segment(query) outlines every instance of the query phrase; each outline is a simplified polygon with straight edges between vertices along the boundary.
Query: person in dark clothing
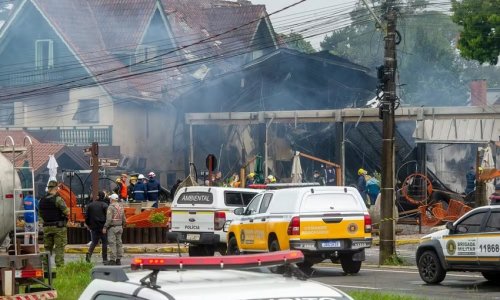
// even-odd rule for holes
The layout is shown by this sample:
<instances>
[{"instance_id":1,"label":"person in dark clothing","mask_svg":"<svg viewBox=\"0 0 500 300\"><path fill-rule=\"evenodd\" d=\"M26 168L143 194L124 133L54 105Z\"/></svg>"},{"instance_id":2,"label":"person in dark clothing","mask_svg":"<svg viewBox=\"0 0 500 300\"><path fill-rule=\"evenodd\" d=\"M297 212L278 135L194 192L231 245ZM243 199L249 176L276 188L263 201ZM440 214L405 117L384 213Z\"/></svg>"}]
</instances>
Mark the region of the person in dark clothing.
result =
<instances>
[{"instance_id":1,"label":"person in dark clothing","mask_svg":"<svg viewBox=\"0 0 500 300\"><path fill-rule=\"evenodd\" d=\"M329 186L336 186L336 172L334 168L332 167L328 167L325 169L325 173L326 185Z\"/></svg>"},{"instance_id":2,"label":"person in dark clothing","mask_svg":"<svg viewBox=\"0 0 500 300\"><path fill-rule=\"evenodd\" d=\"M93 201L88 205L85 216L85 226L90 230L91 236L91 243L88 250L86 254L86 261L89 262L91 261L91 257L96 246L100 240L102 244L102 255L103 263L107 264L107 246L108 244L107 235L103 233L103 228L106 221L106 215L108 206L105 202L101 200L101 193L104 197L104 192L99 192L99 198L97 201Z\"/></svg>"},{"instance_id":3,"label":"person in dark clothing","mask_svg":"<svg viewBox=\"0 0 500 300\"><path fill-rule=\"evenodd\" d=\"M154 172L151 172L148 174L149 180L147 184L147 194L148 206L156 207L157 208L158 207L159 195L161 188L160 183L155 180L155 176L156 176Z\"/></svg>"},{"instance_id":4,"label":"person in dark clothing","mask_svg":"<svg viewBox=\"0 0 500 300\"><path fill-rule=\"evenodd\" d=\"M474 169L475 168L471 166L469 170L466 174L466 183L465 194L468 194L474 191L476 187L476 174Z\"/></svg>"},{"instance_id":5,"label":"person in dark clothing","mask_svg":"<svg viewBox=\"0 0 500 300\"><path fill-rule=\"evenodd\" d=\"M170 191L170 195L171 195L172 199L172 201L175 196L175 194L179 186L182 181L179 179L177 179L176 183L173 185Z\"/></svg>"},{"instance_id":6,"label":"person in dark clothing","mask_svg":"<svg viewBox=\"0 0 500 300\"><path fill-rule=\"evenodd\" d=\"M141 202L145 202L147 199L147 189L146 185L144 181L145 178L143 174L139 174L138 179L138 180L134 186L132 193L132 196L135 201Z\"/></svg>"},{"instance_id":7,"label":"person in dark clothing","mask_svg":"<svg viewBox=\"0 0 500 300\"><path fill-rule=\"evenodd\" d=\"M313 175L314 179L314 183L315 182L319 183L319 185L324 186L325 184L325 178L322 176L321 175L319 171L314 171Z\"/></svg>"},{"instance_id":8,"label":"person in dark clothing","mask_svg":"<svg viewBox=\"0 0 500 300\"><path fill-rule=\"evenodd\" d=\"M365 176L367 173L364 169L360 168L358 171L358 175L357 188L359 192L362 197L362 199L366 202L367 199L366 195L366 180Z\"/></svg>"}]
</instances>

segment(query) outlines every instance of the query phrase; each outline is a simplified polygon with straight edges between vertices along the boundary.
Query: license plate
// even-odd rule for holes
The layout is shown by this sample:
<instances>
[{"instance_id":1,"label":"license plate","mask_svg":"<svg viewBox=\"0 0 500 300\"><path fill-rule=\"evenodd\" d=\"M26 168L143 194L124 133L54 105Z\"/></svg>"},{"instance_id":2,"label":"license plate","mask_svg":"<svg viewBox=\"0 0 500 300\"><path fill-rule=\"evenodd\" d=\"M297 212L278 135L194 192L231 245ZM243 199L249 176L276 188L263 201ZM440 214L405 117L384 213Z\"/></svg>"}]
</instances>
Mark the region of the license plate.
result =
<instances>
[{"instance_id":1,"label":"license plate","mask_svg":"<svg viewBox=\"0 0 500 300\"><path fill-rule=\"evenodd\" d=\"M341 244L340 241L328 241L326 242L321 242L322 249L323 248L340 248Z\"/></svg>"},{"instance_id":2,"label":"license plate","mask_svg":"<svg viewBox=\"0 0 500 300\"><path fill-rule=\"evenodd\" d=\"M198 241L200 239L200 235L198 234L186 234L186 240L193 241Z\"/></svg>"}]
</instances>

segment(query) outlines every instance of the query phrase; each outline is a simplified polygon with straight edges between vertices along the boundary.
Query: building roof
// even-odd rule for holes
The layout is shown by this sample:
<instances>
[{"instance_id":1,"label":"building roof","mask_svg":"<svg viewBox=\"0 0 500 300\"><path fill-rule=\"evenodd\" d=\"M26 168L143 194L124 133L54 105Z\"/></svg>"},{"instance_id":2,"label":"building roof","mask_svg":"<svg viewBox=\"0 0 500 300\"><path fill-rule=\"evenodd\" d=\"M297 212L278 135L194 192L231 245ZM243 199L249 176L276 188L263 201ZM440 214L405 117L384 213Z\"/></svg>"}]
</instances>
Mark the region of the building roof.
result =
<instances>
[{"instance_id":1,"label":"building roof","mask_svg":"<svg viewBox=\"0 0 500 300\"><path fill-rule=\"evenodd\" d=\"M183 47L208 38L266 15L265 6L214 0L66 0L28 0L38 9L78 58L89 73L86 83L98 81L103 88L115 98L128 98L146 100L160 100L166 95L177 95L174 88L168 88L173 84L179 87L179 80L190 78L197 68L176 65L221 53L221 49L229 51L249 45L259 22L255 22L241 29L211 41L206 41L177 51L175 57L168 60L162 57L164 67L167 63L169 67L152 72L131 73L128 63L122 61L117 57L117 53L135 53L155 13L159 8L167 22L166 27L173 33L175 47ZM68 82L69 86L81 84L82 80L76 82ZM164 50L160 55L173 50Z\"/></svg>"},{"instance_id":2,"label":"building roof","mask_svg":"<svg viewBox=\"0 0 500 300\"><path fill-rule=\"evenodd\" d=\"M488 143L492 141L498 141L500 134L500 120L495 118L491 119L434 119L421 120L417 122L417 126L414 133L414 137L417 143L442 143L444 144L459 143L467 144L465 143Z\"/></svg>"},{"instance_id":3,"label":"building roof","mask_svg":"<svg viewBox=\"0 0 500 300\"><path fill-rule=\"evenodd\" d=\"M11 141L6 139L9 136L13 138L16 147L17 146L23 146L25 142L25 137L27 137L28 136L31 140L33 144L39 144L40 142L30 134L23 130L0 130L0 146L2 146L6 145L11 146ZM30 141L26 140L26 145L28 145Z\"/></svg>"}]
</instances>

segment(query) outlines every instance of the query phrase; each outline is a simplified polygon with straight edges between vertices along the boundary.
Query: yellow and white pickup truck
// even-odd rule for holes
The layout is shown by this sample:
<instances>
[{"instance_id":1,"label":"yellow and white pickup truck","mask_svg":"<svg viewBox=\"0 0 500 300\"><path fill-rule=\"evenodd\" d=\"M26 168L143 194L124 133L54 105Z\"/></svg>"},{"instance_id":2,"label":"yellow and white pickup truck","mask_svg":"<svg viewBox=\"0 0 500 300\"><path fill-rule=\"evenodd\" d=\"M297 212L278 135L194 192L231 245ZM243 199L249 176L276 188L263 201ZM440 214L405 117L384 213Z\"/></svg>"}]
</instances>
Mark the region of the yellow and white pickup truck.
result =
<instances>
[{"instance_id":1,"label":"yellow and white pickup truck","mask_svg":"<svg viewBox=\"0 0 500 300\"><path fill-rule=\"evenodd\" d=\"M358 273L365 256L364 249L370 247L372 243L371 232L371 219L365 204L358 191L351 187L315 186L311 187L290 188L264 191L255 197L246 208L241 208L234 210L237 217L230 224L228 228L228 254L237 254L245 252L265 252L291 249L302 250L306 260L300 265L304 270L309 270L313 265L329 258L334 262L340 262L345 273Z\"/></svg>"}]
</instances>

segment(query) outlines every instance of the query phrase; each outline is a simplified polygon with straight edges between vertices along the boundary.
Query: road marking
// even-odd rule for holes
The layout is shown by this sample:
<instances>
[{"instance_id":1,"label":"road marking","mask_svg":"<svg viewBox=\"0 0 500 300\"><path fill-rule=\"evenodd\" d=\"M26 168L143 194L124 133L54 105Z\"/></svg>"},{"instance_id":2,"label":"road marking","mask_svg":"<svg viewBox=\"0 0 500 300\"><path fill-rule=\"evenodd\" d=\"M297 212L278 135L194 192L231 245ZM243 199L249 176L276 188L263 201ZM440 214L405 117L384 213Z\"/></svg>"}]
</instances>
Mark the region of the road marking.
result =
<instances>
[{"instance_id":1,"label":"road marking","mask_svg":"<svg viewBox=\"0 0 500 300\"><path fill-rule=\"evenodd\" d=\"M365 269L361 269L361 271L383 272L397 273L412 274L419 274L419 272L417 271L394 270L392 269L379 269L363 268ZM470 278L472 277L483 278L483 276L479 275L474 275L470 274L466 275L464 274L452 274L448 273L447 276L462 277L466 277ZM341 268L333 267L322 267L319 269L329 269L342 270Z\"/></svg>"},{"instance_id":2,"label":"road marking","mask_svg":"<svg viewBox=\"0 0 500 300\"><path fill-rule=\"evenodd\" d=\"M367 287L359 286L343 285L329 285L331 286L339 288L353 288L360 289L375 290L379 290L382 288Z\"/></svg>"}]
</instances>

